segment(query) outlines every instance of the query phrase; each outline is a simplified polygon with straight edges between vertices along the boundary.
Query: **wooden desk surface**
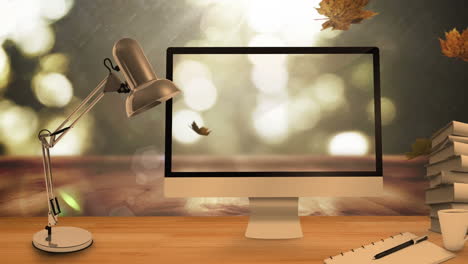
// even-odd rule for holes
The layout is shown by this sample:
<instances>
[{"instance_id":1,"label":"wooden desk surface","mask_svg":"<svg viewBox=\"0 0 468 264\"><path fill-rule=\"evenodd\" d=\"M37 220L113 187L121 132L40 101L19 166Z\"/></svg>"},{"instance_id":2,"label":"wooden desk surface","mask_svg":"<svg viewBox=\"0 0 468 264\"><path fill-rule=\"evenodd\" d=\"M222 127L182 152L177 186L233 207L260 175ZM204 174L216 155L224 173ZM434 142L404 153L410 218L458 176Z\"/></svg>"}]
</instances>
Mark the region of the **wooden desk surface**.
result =
<instances>
[{"instance_id":1,"label":"wooden desk surface","mask_svg":"<svg viewBox=\"0 0 468 264\"><path fill-rule=\"evenodd\" d=\"M92 232L94 237L94 244L86 250L69 254L54 255L36 250L31 244L32 234L45 227L46 217L14 218L0 218L0 263L133 263L159 263L163 264L176 263L194 264L199 263L271 263L323 263L323 259L331 255L335 255L394 234L406 231L419 235L428 234L429 220L427 216L310 216L302 217L301 220L305 237L301 239L283 240L264 240L248 239L243 236L248 218L244 216L232 216L228 217L60 217L60 224L85 228ZM457 253L457 257L445 263L451 264L468 262L468 251L466 247ZM429 231L429 240L441 246L441 235Z\"/></svg>"}]
</instances>

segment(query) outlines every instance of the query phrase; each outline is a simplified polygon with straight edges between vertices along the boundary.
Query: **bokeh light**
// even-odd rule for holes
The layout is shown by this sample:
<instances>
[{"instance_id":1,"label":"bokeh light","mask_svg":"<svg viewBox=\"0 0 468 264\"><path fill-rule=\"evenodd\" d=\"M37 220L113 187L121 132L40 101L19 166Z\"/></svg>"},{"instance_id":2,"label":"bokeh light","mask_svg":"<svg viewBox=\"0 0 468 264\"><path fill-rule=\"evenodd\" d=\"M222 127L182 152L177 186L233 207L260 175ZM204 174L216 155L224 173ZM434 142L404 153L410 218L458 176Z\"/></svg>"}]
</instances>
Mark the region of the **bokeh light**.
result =
<instances>
[{"instance_id":1,"label":"bokeh light","mask_svg":"<svg viewBox=\"0 0 468 264\"><path fill-rule=\"evenodd\" d=\"M0 98L0 115L11 108L15 106L15 104L11 101L7 99L4 99Z\"/></svg>"},{"instance_id":2,"label":"bokeh light","mask_svg":"<svg viewBox=\"0 0 468 264\"><path fill-rule=\"evenodd\" d=\"M71 82L63 74L57 73L39 73L33 77L32 82L32 86L35 94L37 98L43 105L51 107L61 107L65 106L69 103L72 98L73 94L73 88Z\"/></svg>"},{"instance_id":3,"label":"bokeh light","mask_svg":"<svg viewBox=\"0 0 468 264\"><path fill-rule=\"evenodd\" d=\"M2 0L0 3L1 7L0 12L0 40L9 39L13 40L19 47L22 52L27 56L36 56L44 54L53 47L54 41L54 34L50 26L50 24L66 15L71 9L74 3L74 0L50 0L46 1L32 0Z\"/></svg>"},{"instance_id":4,"label":"bokeh light","mask_svg":"<svg viewBox=\"0 0 468 264\"><path fill-rule=\"evenodd\" d=\"M4 30L1 31L5 31L7 35L10 34L15 33L15 31L30 31L41 19L41 4L45 2L41 1L33 0L18 0L10 1L2 1L2 8L5 12L4 14L8 19L6 27L3 24Z\"/></svg>"},{"instance_id":5,"label":"bokeh light","mask_svg":"<svg viewBox=\"0 0 468 264\"><path fill-rule=\"evenodd\" d=\"M284 14L284 10L285 6L284 1L278 0L252 0L248 8L247 15L247 20L248 24L254 31L262 33L270 33L279 31L283 25Z\"/></svg>"},{"instance_id":6,"label":"bokeh light","mask_svg":"<svg viewBox=\"0 0 468 264\"><path fill-rule=\"evenodd\" d=\"M210 109L216 103L217 97L217 90L212 81L208 79L201 77L197 77L187 82L183 89L183 94L184 100L187 105L194 110L199 111L204 111Z\"/></svg>"},{"instance_id":7,"label":"bokeh light","mask_svg":"<svg viewBox=\"0 0 468 264\"><path fill-rule=\"evenodd\" d=\"M249 6L247 12L247 21L250 28L254 31L260 33L274 33L279 36L288 46L308 46L317 44L319 40L323 37L330 39L338 35L321 31L324 16L320 15L315 8L319 6L320 0L291 0L286 2L279 0L254 0L249 2Z\"/></svg>"},{"instance_id":8,"label":"bokeh light","mask_svg":"<svg viewBox=\"0 0 468 264\"><path fill-rule=\"evenodd\" d=\"M288 81L288 72L286 67L281 65L272 65L269 67L263 67L259 65L254 65L251 75L252 81L257 89L267 94L282 94L287 92L286 89Z\"/></svg>"},{"instance_id":9,"label":"bokeh light","mask_svg":"<svg viewBox=\"0 0 468 264\"><path fill-rule=\"evenodd\" d=\"M200 140L201 136L195 133L191 128L191 124L195 121L199 127L203 126L204 124L203 120L200 114L194 111L188 110L180 110L174 113L173 122L173 135L176 140L181 143L186 144L190 144L194 143L199 140Z\"/></svg>"},{"instance_id":10,"label":"bokeh light","mask_svg":"<svg viewBox=\"0 0 468 264\"><path fill-rule=\"evenodd\" d=\"M272 144L278 144L282 142L287 139L288 135L288 112L287 105L284 101L275 99L271 99L267 97L260 97L258 104L254 111L252 115L252 123L255 130L260 137L263 141Z\"/></svg>"},{"instance_id":11,"label":"bokeh light","mask_svg":"<svg viewBox=\"0 0 468 264\"><path fill-rule=\"evenodd\" d=\"M344 103L344 83L342 79L338 76L334 74L323 74L317 78L315 82L312 87L312 91L315 99L319 102L321 106L327 109L335 109L339 106Z\"/></svg>"},{"instance_id":12,"label":"bokeh light","mask_svg":"<svg viewBox=\"0 0 468 264\"><path fill-rule=\"evenodd\" d=\"M39 62L41 67L41 70L44 72L66 73L68 70L70 62L69 58L64 54L62 53L53 53L45 56L41 58Z\"/></svg>"},{"instance_id":13,"label":"bokeh light","mask_svg":"<svg viewBox=\"0 0 468 264\"><path fill-rule=\"evenodd\" d=\"M200 27L201 31L206 38L210 40L227 42L232 43L232 39L238 39L239 35L239 31L243 23L244 9L242 5L242 1L219 1L214 5L212 5L204 12L200 22Z\"/></svg>"},{"instance_id":14,"label":"bokeh light","mask_svg":"<svg viewBox=\"0 0 468 264\"><path fill-rule=\"evenodd\" d=\"M67 78L59 73L65 73L68 69L68 58L63 54L46 55L53 47L55 43L55 35L52 24L66 15L72 8L75 0L50 0L46 1L32 0L0 0L0 45L6 40L11 41L22 54L29 59L40 56L40 69L43 73L36 74L35 79L31 84L37 97L44 105L62 107L69 103L73 94L71 85ZM2 100L1 121L0 130L4 130L0 139L5 147L5 153L12 155L35 155L40 154L40 145L36 135L39 123L39 117L31 108L18 106L6 100ZM0 92L7 87L13 76L10 59L0 46ZM47 72L52 75L43 74Z\"/></svg>"},{"instance_id":15,"label":"bokeh light","mask_svg":"<svg viewBox=\"0 0 468 264\"><path fill-rule=\"evenodd\" d=\"M287 56L286 54L248 54L247 56L252 64L266 67L266 66L270 67L271 65L284 66L286 62ZM272 35L266 34L258 34L252 38L249 42L248 47L280 47L285 45L280 39Z\"/></svg>"},{"instance_id":16,"label":"bokeh light","mask_svg":"<svg viewBox=\"0 0 468 264\"><path fill-rule=\"evenodd\" d=\"M381 97L381 121L382 125L387 125L391 124L394 120L396 116L396 107L392 100L386 97ZM374 120L375 115L374 108L374 100L372 100L367 106L367 111L369 119L370 120Z\"/></svg>"},{"instance_id":17,"label":"bokeh light","mask_svg":"<svg viewBox=\"0 0 468 264\"><path fill-rule=\"evenodd\" d=\"M324 16L320 15L315 8L318 7L320 0L289 0L286 4L283 0L283 16L282 20L284 24L281 28L280 34L283 40L286 42L288 46L308 46L315 45L325 33L321 31L322 27L321 25L325 20L318 20L324 18ZM333 36L328 35L329 38Z\"/></svg>"},{"instance_id":18,"label":"bokeh light","mask_svg":"<svg viewBox=\"0 0 468 264\"><path fill-rule=\"evenodd\" d=\"M10 61L6 53L3 49L4 48L0 48L0 91L4 90L7 86L9 81L11 68L10 67Z\"/></svg>"},{"instance_id":19,"label":"bokeh light","mask_svg":"<svg viewBox=\"0 0 468 264\"><path fill-rule=\"evenodd\" d=\"M138 149L134 154L132 158L132 163L131 168L135 175L136 183L144 185L151 181L155 180L160 173L156 170L161 167L163 163L163 158L160 150L155 146L153 145Z\"/></svg>"},{"instance_id":20,"label":"bokeh light","mask_svg":"<svg viewBox=\"0 0 468 264\"><path fill-rule=\"evenodd\" d=\"M2 0L0 3L2 7L1 9L0 7L0 39L4 39L8 37L10 33L14 32L14 31L16 27L16 17L15 6L21 1L14 1Z\"/></svg>"},{"instance_id":21,"label":"bokeh light","mask_svg":"<svg viewBox=\"0 0 468 264\"><path fill-rule=\"evenodd\" d=\"M73 5L74 1L72 0L47 0L47 4L42 4L40 9L42 17L47 19L50 20L55 21L60 19L65 16L69 12Z\"/></svg>"},{"instance_id":22,"label":"bokeh light","mask_svg":"<svg viewBox=\"0 0 468 264\"><path fill-rule=\"evenodd\" d=\"M0 109L0 138L3 143L10 146L18 145L26 141L35 135L36 131L37 132L39 120L36 114L31 108L18 106L8 101L2 101Z\"/></svg>"},{"instance_id":23,"label":"bokeh light","mask_svg":"<svg viewBox=\"0 0 468 264\"><path fill-rule=\"evenodd\" d=\"M50 51L54 45L55 41L55 36L53 31L50 26L43 22L38 22L24 30L18 31L13 34L13 39L17 44L21 52L26 56L30 56L30 57L42 55Z\"/></svg>"},{"instance_id":24,"label":"bokeh light","mask_svg":"<svg viewBox=\"0 0 468 264\"><path fill-rule=\"evenodd\" d=\"M202 78L211 79L211 73L209 69L203 63L193 60L184 60L177 64L174 71L174 82L184 91L185 86L194 78Z\"/></svg>"},{"instance_id":25,"label":"bokeh light","mask_svg":"<svg viewBox=\"0 0 468 264\"><path fill-rule=\"evenodd\" d=\"M373 64L371 63L362 63L358 65L357 65L353 71L352 74L351 80L352 84L360 89L367 91L373 89Z\"/></svg>"},{"instance_id":26,"label":"bokeh light","mask_svg":"<svg viewBox=\"0 0 468 264\"><path fill-rule=\"evenodd\" d=\"M316 124L321 118L321 110L319 105L315 101L311 99L306 97L296 98L290 101L288 107L288 114L289 124L290 128L294 131L302 131L307 130L313 128Z\"/></svg>"},{"instance_id":27,"label":"bokeh light","mask_svg":"<svg viewBox=\"0 0 468 264\"><path fill-rule=\"evenodd\" d=\"M92 139L91 136L91 129L93 125L93 119L89 112L88 114L81 119L73 128L68 131L66 135L62 137L60 141L52 148L50 150L51 155L60 156L68 156L82 154L88 147ZM50 119L45 125L44 127L52 131L53 131L65 120L66 116L61 115Z\"/></svg>"},{"instance_id":28,"label":"bokeh light","mask_svg":"<svg viewBox=\"0 0 468 264\"><path fill-rule=\"evenodd\" d=\"M38 142L37 138L35 133L32 137L30 137L24 141L18 142L6 141L2 143L4 145L5 149L5 154L11 156L35 156L40 155L41 146L39 140Z\"/></svg>"},{"instance_id":29,"label":"bokeh light","mask_svg":"<svg viewBox=\"0 0 468 264\"><path fill-rule=\"evenodd\" d=\"M249 47L278 47L285 46L285 43L279 38L272 34L257 34L252 38L251 38L248 44ZM285 53L282 57L286 57Z\"/></svg>"},{"instance_id":30,"label":"bokeh light","mask_svg":"<svg viewBox=\"0 0 468 264\"><path fill-rule=\"evenodd\" d=\"M366 136L360 132L356 131L350 131L346 132L339 133L333 136L329 143L328 152L332 155L339 155L354 156L365 155L368 151L369 146L368 145L368 141Z\"/></svg>"}]
</instances>

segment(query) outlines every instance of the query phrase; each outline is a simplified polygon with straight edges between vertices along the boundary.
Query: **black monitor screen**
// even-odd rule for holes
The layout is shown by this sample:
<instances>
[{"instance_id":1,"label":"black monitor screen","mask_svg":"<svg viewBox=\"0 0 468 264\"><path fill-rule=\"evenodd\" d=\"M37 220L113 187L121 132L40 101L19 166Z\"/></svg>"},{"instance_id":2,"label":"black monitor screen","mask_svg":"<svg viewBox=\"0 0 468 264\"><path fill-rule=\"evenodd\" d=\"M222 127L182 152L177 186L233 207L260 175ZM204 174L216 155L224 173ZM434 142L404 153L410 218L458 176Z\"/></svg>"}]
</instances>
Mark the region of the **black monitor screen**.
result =
<instances>
[{"instance_id":1,"label":"black monitor screen","mask_svg":"<svg viewBox=\"0 0 468 264\"><path fill-rule=\"evenodd\" d=\"M170 176L208 176L223 173L227 176L276 176L331 175L381 175L380 105L378 83L378 54L376 48L358 48L349 50L337 48L249 48L171 48L168 53L168 78L172 79L182 92L168 103L166 147L171 155L166 156Z\"/></svg>"}]
</instances>

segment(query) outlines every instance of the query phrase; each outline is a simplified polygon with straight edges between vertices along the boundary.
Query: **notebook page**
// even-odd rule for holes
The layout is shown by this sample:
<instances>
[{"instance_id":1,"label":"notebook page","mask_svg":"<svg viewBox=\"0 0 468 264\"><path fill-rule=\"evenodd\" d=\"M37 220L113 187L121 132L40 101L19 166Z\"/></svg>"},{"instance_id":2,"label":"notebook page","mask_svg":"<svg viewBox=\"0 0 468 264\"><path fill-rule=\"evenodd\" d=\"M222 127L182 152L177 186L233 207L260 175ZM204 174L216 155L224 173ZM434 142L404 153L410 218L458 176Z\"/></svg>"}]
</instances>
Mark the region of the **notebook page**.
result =
<instances>
[{"instance_id":1,"label":"notebook page","mask_svg":"<svg viewBox=\"0 0 468 264\"><path fill-rule=\"evenodd\" d=\"M409 240L418 237L411 233L406 232L395 236L386 238L382 240L376 241L372 244L364 245L364 249L362 247L354 249L354 252L351 251L343 252L343 255L339 254L331 258L333 259L327 258L324 262L327 264L352 264L356 263L361 264L371 263L373 256L385 250L405 242Z\"/></svg>"},{"instance_id":2,"label":"notebook page","mask_svg":"<svg viewBox=\"0 0 468 264\"><path fill-rule=\"evenodd\" d=\"M368 263L377 264L388 264L401 263L424 264L436 264L441 263L456 256L452 253L428 241L425 241L409 247L377 260Z\"/></svg>"},{"instance_id":3,"label":"notebook page","mask_svg":"<svg viewBox=\"0 0 468 264\"><path fill-rule=\"evenodd\" d=\"M420 243L401 250L392 254L377 260L373 260L373 258L376 254L417 237L416 235L407 232L400 235L398 235L374 242L374 244L364 245L364 248L360 247L336 256L331 259L329 258L323 261L327 264L392 264L399 263L428 264L439 263L456 256L442 248L439 247L430 242L426 241Z\"/></svg>"}]
</instances>

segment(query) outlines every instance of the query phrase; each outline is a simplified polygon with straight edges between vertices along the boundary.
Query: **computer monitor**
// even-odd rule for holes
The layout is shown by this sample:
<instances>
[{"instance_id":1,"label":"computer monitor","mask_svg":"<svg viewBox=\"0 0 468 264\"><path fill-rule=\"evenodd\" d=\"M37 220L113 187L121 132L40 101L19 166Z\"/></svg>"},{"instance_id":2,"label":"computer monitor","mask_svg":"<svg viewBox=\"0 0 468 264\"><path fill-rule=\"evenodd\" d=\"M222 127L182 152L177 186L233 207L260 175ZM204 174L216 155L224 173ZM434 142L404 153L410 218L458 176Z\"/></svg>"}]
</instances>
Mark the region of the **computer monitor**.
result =
<instances>
[{"instance_id":1,"label":"computer monitor","mask_svg":"<svg viewBox=\"0 0 468 264\"><path fill-rule=\"evenodd\" d=\"M245 236L255 238L294 238L302 236L298 213L298 196L380 196L383 189L379 65L379 50L375 47L172 47L167 50L167 79L173 80L182 90L182 96L166 101L165 186L165 195L169 197L250 197L250 217Z\"/></svg>"}]
</instances>

